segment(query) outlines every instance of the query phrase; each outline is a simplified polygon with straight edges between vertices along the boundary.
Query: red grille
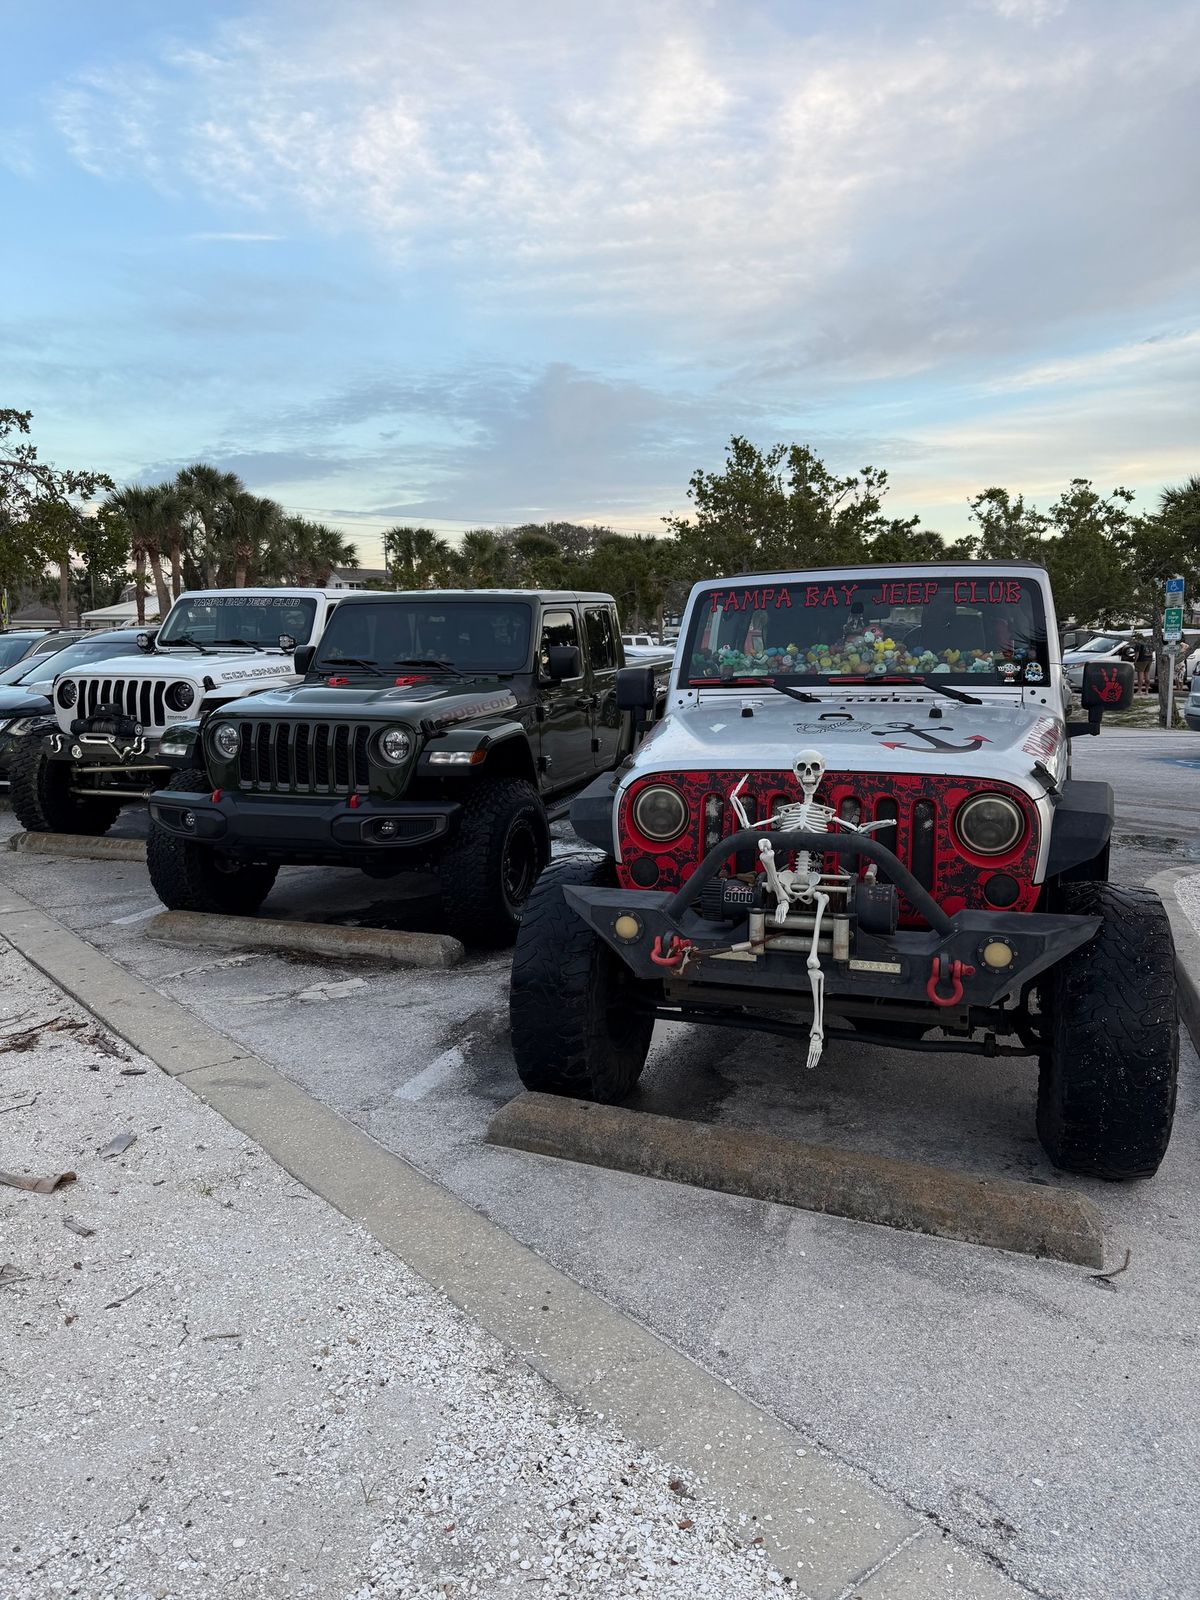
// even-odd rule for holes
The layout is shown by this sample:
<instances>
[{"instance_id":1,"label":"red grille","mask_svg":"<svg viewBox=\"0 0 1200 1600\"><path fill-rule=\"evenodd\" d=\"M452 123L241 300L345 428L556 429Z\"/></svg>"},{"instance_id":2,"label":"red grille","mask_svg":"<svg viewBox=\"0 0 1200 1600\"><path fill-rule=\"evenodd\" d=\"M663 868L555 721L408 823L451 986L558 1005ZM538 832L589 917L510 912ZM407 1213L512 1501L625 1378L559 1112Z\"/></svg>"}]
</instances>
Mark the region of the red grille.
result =
<instances>
[{"instance_id":1,"label":"red grille","mask_svg":"<svg viewBox=\"0 0 1200 1600\"><path fill-rule=\"evenodd\" d=\"M1006 910L1034 910L1040 891L1034 880L1039 844L1039 826L1035 806L1021 791L993 780L909 774L827 773L817 798L853 820L868 822L894 816L896 827L876 830L873 836L893 850L950 915L963 908L988 908L984 885L993 874L1003 873L1018 884L1018 896ZM727 797L743 774L737 771L661 773L637 780L624 797L618 824L622 856L618 879L624 888L677 889L692 873L712 845L738 828ZM1015 848L1002 856L984 857L967 853L953 830L953 818L964 801L983 792L1002 793L1019 805L1027 823L1024 836ZM631 806L640 790L656 782L675 786L688 802L690 822L682 836L657 846L632 827ZM791 771L752 773L741 797L753 821L773 813L781 803L802 799ZM736 861L730 856L731 870L751 870L754 857ZM920 919L902 902L902 920L911 923Z\"/></svg>"}]
</instances>

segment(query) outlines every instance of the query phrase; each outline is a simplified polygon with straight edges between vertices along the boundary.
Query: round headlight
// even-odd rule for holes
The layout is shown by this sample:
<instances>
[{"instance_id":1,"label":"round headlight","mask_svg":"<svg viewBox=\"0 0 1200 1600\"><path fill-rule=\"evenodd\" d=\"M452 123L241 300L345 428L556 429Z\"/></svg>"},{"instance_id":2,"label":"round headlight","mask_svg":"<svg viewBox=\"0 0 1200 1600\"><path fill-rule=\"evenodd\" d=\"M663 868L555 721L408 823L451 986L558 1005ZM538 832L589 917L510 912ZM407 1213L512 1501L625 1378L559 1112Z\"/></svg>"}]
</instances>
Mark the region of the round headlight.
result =
<instances>
[{"instance_id":1,"label":"round headlight","mask_svg":"<svg viewBox=\"0 0 1200 1600\"><path fill-rule=\"evenodd\" d=\"M182 712L188 709L193 703L195 699L195 690L192 684L184 681L179 681L170 684L166 691L166 703L171 709Z\"/></svg>"},{"instance_id":2,"label":"round headlight","mask_svg":"<svg viewBox=\"0 0 1200 1600\"><path fill-rule=\"evenodd\" d=\"M388 728L381 736L379 742L380 753L389 763L398 764L407 760L412 750L412 739L408 732L399 728Z\"/></svg>"},{"instance_id":3,"label":"round headlight","mask_svg":"<svg viewBox=\"0 0 1200 1600\"><path fill-rule=\"evenodd\" d=\"M213 747L218 755L226 760L231 760L237 756L240 744L240 731L238 725L226 723L218 726L214 731L212 737Z\"/></svg>"},{"instance_id":4,"label":"round headlight","mask_svg":"<svg viewBox=\"0 0 1200 1600\"><path fill-rule=\"evenodd\" d=\"M78 696L78 686L73 680L65 679L57 686L56 697L59 704L65 708L69 708L75 704Z\"/></svg>"},{"instance_id":5,"label":"round headlight","mask_svg":"<svg viewBox=\"0 0 1200 1600\"><path fill-rule=\"evenodd\" d=\"M671 840L681 834L688 822L688 808L683 798L676 789L661 784L643 789L633 804L633 821L641 833L648 838L660 842Z\"/></svg>"},{"instance_id":6,"label":"round headlight","mask_svg":"<svg viewBox=\"0 0 1200 1600\"><path fill-rule=\"evenodd\" d=\"M966 801L960 808L955 819L955 825L960 841L973 853L985 855L998 855L1011 850L1025 833L1025 823L1020 808L1011 800L999 794L980 794Z\"/></svg>"}]
</instances>

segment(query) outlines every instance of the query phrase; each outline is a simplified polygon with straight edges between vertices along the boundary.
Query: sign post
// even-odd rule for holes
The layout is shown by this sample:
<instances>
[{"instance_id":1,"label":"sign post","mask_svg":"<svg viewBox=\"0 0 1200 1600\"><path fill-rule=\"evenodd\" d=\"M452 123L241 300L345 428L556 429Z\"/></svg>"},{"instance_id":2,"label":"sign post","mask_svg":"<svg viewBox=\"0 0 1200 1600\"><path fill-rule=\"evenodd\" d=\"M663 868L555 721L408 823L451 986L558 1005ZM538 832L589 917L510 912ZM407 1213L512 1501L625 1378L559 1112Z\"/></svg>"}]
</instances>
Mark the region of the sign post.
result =
<instances>
[{"instance_id":1,"label":"sign post","mask_svg":"<svg viewBox=\"0 0 1200 1600\"><path fill-rule=\"evenodd\" d=\"M1162 637L1167 646L1169 666L1166 717L1167 730L1173 728L1173 706L1175 670L1177 649L1182 637L1184 582L1182 576L1166 579Z\"/></svg>"}]
</instances>

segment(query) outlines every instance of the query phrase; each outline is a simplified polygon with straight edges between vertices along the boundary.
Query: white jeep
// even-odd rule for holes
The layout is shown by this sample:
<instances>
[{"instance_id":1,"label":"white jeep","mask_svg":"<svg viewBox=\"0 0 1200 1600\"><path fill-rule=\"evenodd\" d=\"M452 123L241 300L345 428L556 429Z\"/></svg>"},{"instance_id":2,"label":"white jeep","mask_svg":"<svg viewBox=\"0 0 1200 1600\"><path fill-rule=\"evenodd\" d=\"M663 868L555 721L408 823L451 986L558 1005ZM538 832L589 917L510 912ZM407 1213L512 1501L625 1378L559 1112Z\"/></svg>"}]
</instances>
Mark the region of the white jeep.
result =
<instances>
[{"instance_id":1,"label":"white jeep","mask_svg":"<svg viewBox=\"0 0 1200 1600\"><path fill-rule=\"evenodd\" d=\"M140 653L62 673L55 681L52 698L54 715L26 731L11 759L11 807L26 830L104 834L125 804L141 800L168 782L174 770L161 749L170 736L214 708L259 691L298 682L292 653L302 645L315 644L345 591L317 588L242 588L185 592L177 599L158 631L139 636Z\"/></svg>"},{"instance_id":2,"label":"white jeep","mask_svg":"<svg viewBox=\"0 0 1200 1600\"><path fill-rule=\"evenodd\" d=\"M573 802L572 825L602 856L570 859L544 873L527 903L515 953L511 994L513 1055L526 1088L612 1102L629 1095L643 1069L655 1020L712 1024L794 1037L806 1067L816 1068L830 1038L908 1049L1038 1057L1038 1136L1056 1167L1116 1179L1152 1175L1166 1150L1174 1113L1178 1034L1173 945L1164 907L1151 891L1107 882L1113 798L1109 784L1071 778L1071 737L1099 732L1101 712L1131 701L1133 668L1117 661L1088 666L1080 683L1087 721L1072 724L1048 574L1029 563L844 568L747 576L696 585L688 602L664 717L614 776L599 779ZM653 697L643 668L629 667L618 680L618 704L649 710Z\"/></svg>"}]
</instances>

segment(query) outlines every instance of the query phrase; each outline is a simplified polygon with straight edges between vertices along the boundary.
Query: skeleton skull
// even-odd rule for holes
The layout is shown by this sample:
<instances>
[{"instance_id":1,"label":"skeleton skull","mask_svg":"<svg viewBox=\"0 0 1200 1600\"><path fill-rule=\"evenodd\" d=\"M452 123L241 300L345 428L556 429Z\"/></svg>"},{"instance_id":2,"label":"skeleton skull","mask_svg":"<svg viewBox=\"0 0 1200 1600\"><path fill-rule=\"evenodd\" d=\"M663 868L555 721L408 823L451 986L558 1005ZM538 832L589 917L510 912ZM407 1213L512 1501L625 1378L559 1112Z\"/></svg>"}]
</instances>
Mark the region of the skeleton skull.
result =
<instances>
[{"instance_id":1,"label":"skeleton skull","mask_svg":"<svg viewBox=\"0 0 1200 1600\"><path fill-rule=\"evenodd\" d=\"M800 785L806 800L810 800L818 788L825 770L825 761L820 751L810 748L799 751L792 764L792 770Z\"/></svg>"}]
</instances>

